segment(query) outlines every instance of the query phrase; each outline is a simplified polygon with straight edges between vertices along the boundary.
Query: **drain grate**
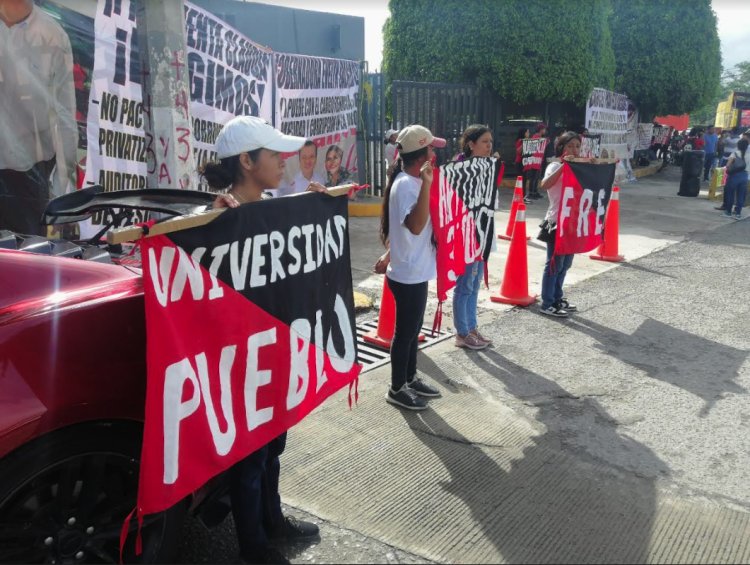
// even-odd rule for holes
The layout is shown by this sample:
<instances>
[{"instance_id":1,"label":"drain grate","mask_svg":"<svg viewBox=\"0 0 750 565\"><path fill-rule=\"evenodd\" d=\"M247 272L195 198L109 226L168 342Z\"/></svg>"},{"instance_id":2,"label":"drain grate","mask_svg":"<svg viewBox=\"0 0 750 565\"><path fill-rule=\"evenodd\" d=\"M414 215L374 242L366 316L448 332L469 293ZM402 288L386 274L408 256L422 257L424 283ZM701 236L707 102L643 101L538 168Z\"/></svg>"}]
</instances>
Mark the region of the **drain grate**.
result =
<instances>
[{"instance_id":1,"label":"drain grate","mask_svg":"<svg viewBox=\"0 0 750 565\"><path fill-rule=\"evenodd\" d=\"M372 320L358 323L356 327L357 331L358 360L363 366L362 372L369 371L389 363L390 359L389 350L380 348L364 341L363 335L377 329L377 320ZM453 332L443 331L439 331L433 336L431 326L423 325L422 332L425 336L425 340L418 345L420 350L442 341L452 336Z\"/></svg>"}]
</instances>

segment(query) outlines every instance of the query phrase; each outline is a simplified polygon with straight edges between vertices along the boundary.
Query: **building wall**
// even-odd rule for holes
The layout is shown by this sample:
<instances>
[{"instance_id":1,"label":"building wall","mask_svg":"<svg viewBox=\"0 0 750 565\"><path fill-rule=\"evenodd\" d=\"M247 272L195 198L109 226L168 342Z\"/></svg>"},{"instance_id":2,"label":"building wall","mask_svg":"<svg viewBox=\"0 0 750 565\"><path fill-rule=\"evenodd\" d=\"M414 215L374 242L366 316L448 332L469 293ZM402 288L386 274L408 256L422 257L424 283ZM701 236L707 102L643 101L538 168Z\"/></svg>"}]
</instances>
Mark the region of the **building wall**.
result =
<instances>
[{"instance_id":1,"label":"building wall","mask_svg":"<svg viewBox=\"0 0 750 565\"><path fill-rule=\"evenodd\" d=\"M194 3L215 14L254 41L279 52L283 52L364 61L364 18L330 13L288 8L235 0L193 0Z\"/></svg>"}]
</instances>

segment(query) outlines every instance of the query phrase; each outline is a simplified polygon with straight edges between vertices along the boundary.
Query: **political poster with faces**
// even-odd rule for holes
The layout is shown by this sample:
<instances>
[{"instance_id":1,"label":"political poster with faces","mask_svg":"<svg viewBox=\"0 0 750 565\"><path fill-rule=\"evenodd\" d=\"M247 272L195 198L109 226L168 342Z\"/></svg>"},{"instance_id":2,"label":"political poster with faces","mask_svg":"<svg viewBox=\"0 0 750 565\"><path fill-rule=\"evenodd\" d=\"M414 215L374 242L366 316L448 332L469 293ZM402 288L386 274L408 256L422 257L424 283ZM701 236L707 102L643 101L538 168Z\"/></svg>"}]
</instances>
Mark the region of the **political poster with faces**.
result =
<instances>
[{"instance_id":1,"label":"political poster with faces","mask_svg":"<svg viewBox=\"0 0 750 565\"><path fill-rule=\"evenodd\" d=\"M303 192L312 180L331 187L358 181L356 137L358 120L357 101L360 79L359 62L281 53L275 53L276 125L283 133L303 137L312 142L297 153L287 156L285 180L279 191L280 195Z\"/></svg>"}]
</instances>

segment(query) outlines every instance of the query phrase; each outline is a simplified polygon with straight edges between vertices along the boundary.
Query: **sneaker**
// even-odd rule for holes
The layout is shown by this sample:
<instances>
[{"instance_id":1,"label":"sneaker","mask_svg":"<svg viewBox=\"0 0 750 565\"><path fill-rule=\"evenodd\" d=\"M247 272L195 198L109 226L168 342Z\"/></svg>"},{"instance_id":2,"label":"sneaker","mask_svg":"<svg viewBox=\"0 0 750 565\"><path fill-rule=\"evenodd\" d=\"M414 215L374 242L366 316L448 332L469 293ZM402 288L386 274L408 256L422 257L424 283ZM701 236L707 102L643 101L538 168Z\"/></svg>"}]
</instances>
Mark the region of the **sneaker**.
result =
<instances>
[{"instance_id":1,"label":"sneaker","mask_svg":"<svg viewBox=\"0 0 750 565\"><path fill-rule=\"evenodd\" d=\"M396 406L410 410L416 410L414 411L424 410L428 407L427 403L424 399L419 397L414 391L409 389L408 386L404 385L397 391L395 391L390 387L385 397L387 402Z\"/></svg>"},{"instance_id":2,"label":"sneaker","mask_svg":"<svg viewBox=\"0 0 750 565\"><path fill-rule=\"evenodd\" d=\"M251 565L260 564L271 564L286 565L291 563L279 550L271 546L267 546L254 552L252 556L241 556L241 563Z\"/></svg>"},{"instance_id":3,"label":"sneaker","mask_svg":"<svg viewBox=\"0 0 750 565\"><path fill-rule=\"evenodd\" d=\"M568 313L573 312L577 312L578 310L577 306L571 304L564 298L558 302L557 306L562 309L568 312Z\"/></svg>"},{"instance_id":4,"label":"sneaker","mask_svg":"<svg viewBox=\"0 0 750 565\"><path fill-rule=\"evenodd\" d=\"M558 307L554 305L544 308L540 306L539 310L542 314L555 317L562 317L560 318L568 317L568 312L562 308Z\"/></svg>"},{"instance_id":5,"label":"sneaker","mask_svg":"<svg viewBox=\"0 0 750 565\"><path fill-rule=\"evenodd\" d=\"M740 220L744 217L739 213L737 213L733 216L735 220Z\"/></svg>"},{"instance_id":6,"label":"sneaker","mask_svg":"<svg viewBox=\"0 0 750 565\"><path fill-rule=\"evenodd\" d=\"M487 343L479 340L474 334L470 333L464 336L463 336L457 334L456 337L455 347L467 348L473 350L480 350L484 349L488 347Z\"/></svg>"},{"instance_id":7,"label":"sneaker","mask_svg":"<svg viewBox=\"0 0 750 565\"><path fill-rule=\"evenodd\" d=\"M523 197L525 198L523 200L525 204L529 204L533 203L533 200L529 197Z\"/></svg>"},{"instance_id":8,"label":"sneaker","mask_svg":"<svg viewBox=\"0 0 750 565\"><path fill-rule=\"evenodd\" d=\"M285 516L283 524L268 536L271 542L284 542L289 543L303 541L314 540L319 538L319 528L316 524L298 519L291 516Z\"/></svg>"},{"instance_id":9,"label":"sneaker","mask_svg":"<svg viewBox=\"0 0 750 565\"><path fill-rule=\"evenodd\" d=\"M492 340L486 337L478 331L478 327L470 331L470 333L480 340L478 341L484 342L490 345L492 344Z\"/></svg>"},{"instance_id":10,"label":"sneaker","mask_svg":"<svg viewBox=\"0 0 750 565\"><path fill-rule=\"evenodd\" d=\"M716 210L722 211L726 210L724 206L722 205L723 206L717 206L713 208Z\"/></svg>"},{"instance_id":11,"label":"sneaker","mask_svg":"<svg viewBox=\"0 0 750 565\"><path fill-rule=\"evenodd\" d=\"M727 218L731 218L733 217L730 211L725 210L721 215L723 217Z\"/></svg>"},{"instance_id":12,"label":"sneaker","mask_svg":"<svg viewBox=\"0 0 750 565\"><path fill-rule=\"evenodd\" d=\"M436 388L426 383L418 377L416 375L411 381L407 381L407 387L412 391L418 395L424 397L437 397L441 396L440 391Z\"/></svg>"}]
</instances>

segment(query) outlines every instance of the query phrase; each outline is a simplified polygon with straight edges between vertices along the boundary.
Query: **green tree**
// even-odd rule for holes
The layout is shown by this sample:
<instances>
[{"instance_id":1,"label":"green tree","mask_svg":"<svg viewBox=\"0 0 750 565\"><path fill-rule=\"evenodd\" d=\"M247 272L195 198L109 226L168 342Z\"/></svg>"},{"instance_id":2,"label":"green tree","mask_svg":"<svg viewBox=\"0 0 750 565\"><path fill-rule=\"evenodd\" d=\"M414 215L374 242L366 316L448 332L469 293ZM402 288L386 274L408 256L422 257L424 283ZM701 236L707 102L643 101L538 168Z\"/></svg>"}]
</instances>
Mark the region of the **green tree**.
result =
<instances>
[{"instance_id":1,"label":"green tree","mask_svg":"<svg viewBox=\"0 0 750 565\"><path fill-rule=\"evenodd\" d=\"M575 0L503 0L467 0L459 4L452 0L389 0L391 15L384 27L384 70L388 80L409 80L435 82L467 82L491 88L507 100L519 104L550 101L583 104L594 86L610 88L614 85L614 61L608 20L611 10L610 0L585 1Z\"/></svg>"},{"instance_id":2,"label":"green tree","mask_svg":"<svg viewBox=\"0 0 750 565\"><path fill-rule=\"evenodd\" d=\"M642 122L656 115L679 114L693 111L710 103L716 96L721 74L721 55L715 15L708 0L691 0L687 2L676 2L672 0L613 0L613 12L610 25L616 62L615 90L627 94L639 108Z\"/></svg>"}]
</instances>

